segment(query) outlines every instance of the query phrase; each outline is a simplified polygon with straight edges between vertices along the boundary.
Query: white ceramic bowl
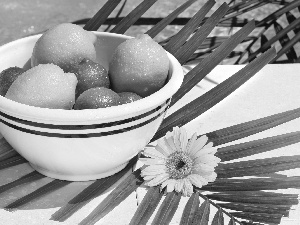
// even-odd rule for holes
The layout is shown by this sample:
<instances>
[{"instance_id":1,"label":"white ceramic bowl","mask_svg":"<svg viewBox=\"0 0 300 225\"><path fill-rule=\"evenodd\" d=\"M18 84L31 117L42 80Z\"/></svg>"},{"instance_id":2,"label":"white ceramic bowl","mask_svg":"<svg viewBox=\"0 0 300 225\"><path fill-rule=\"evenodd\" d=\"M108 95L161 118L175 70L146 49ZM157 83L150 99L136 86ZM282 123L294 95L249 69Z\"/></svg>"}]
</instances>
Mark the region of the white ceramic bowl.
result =
<instances>
[{"instance_id":1,"label":"white ceramic bowl","mask_svg":"<svg viewBox=\"0 0 300 225\"><path fill-rule=\"evenodd\" d=\"M16 151L26 158L34 169L43 174L52 178L75 181L81 181L99 179L113 174L124 168L130 159L137 155L151 139L159 127L163 119L172 95L179 89L183 79L183 74L181 66L173 56L168 53L170 62L169 79L168 83L156 93L133 103L97 109L77 110L70 110L39 108L18 103L0 96L0 132ZM0 47L0 71L12 66L27 67L35 43L41 35L35 35L12 42ZM98 61L106 68L114 50L120 43L130 38L123 35L100 32L95 32L98 38L96 46Z\"/></svg>"}]
</instances>

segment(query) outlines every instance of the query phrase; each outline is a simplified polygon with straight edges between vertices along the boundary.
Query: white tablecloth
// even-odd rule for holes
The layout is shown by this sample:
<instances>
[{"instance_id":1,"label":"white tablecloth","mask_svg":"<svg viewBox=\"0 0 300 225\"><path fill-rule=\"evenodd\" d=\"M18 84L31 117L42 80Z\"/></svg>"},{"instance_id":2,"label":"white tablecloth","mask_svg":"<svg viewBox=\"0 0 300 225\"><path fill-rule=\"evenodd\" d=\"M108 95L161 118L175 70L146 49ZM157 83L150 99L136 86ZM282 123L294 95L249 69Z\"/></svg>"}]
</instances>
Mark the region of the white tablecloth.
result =
<instances>
[{"instance_id":1,"label":"white tablecloth","mask_svg":"<svg viewBox=\"0 0 300 225\"><path fill-rule=\"evenodd\" d=\"M197 132L200 134L205 133L240 123L267 116L288 110L300 107L300 64L279 64L277 65L267 65L244 85L228 97L211 109L185 126L190 133ZM107 196L108 192L94 199L63 223L48 220L54 213L77 193L78 193L86 187L92 182L79 182L73 183L23 207L23 208L14 212L5 211L3 207L13 201L33 191L51 180L49 177L42 180L25 185L21 188L16 188L2 194L0 194L0 224L12 225L19 224L43 225L54 224L67 224L72 225L77 224L87 215ZM169 114L175 109L183 105L212 88L238 71L243 66L221 65L215 68L212 72L176 104L173 109L171 108L168 113ZM136 209L146 192L144 188L140 188L132 194L120 205L96 224L114 224L128 224ZM234 142L238 143L286 133L300 130L300 118L271 129ZM0 171L0 184L2 185L12 181L32 171L31 167L27 164L23 164ZM284 155L300 155L300 142L283 148L241 159L243 160ZM289 218L282 219L282 224L295 225L300 224L300 206L294 206ZM185 203L188 198L183 198L179 207L171 224L178 224ZM300 169L283 172L288 175L300 175ZM282 191L284 192L300 194L300 190L291 189Z\"/></svg>"}]
</instances>

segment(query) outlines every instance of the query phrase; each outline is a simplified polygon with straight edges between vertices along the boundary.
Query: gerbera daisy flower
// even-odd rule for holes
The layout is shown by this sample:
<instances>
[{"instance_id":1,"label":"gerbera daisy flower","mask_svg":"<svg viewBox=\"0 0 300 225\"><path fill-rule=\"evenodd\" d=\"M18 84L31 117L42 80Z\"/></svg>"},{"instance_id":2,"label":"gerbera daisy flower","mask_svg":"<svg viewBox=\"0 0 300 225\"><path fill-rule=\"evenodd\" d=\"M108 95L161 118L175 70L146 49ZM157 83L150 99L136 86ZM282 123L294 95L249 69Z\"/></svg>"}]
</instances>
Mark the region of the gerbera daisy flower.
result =
<instances>
[{"instance_id":1,"label":"gerbera daisy flower","mask_svg":"<svg viewBox=\"0 0 300 225\"><path fill-rule=\"evenodd\" d=\"M207 143L208 137L204 135L197 138L197 133L195 133L188 139L186 129L175 127L172 132L168 132L165 137L158 140L156 146L147 148L143 151L143 155L148 158L139 158L145 165L141 173L145 181L145 185L150 186L154 186L161 185L161 190L166 187L167 192L171 192L175 190L177 192L182 192L183 196L190 196L193 192L193 185L200 188L203 186L208 184L208 182L214 182L217 176L215 172L215 168L221 160L214 155L217 151L212 142Z\"/></svg>"}]
</instances>

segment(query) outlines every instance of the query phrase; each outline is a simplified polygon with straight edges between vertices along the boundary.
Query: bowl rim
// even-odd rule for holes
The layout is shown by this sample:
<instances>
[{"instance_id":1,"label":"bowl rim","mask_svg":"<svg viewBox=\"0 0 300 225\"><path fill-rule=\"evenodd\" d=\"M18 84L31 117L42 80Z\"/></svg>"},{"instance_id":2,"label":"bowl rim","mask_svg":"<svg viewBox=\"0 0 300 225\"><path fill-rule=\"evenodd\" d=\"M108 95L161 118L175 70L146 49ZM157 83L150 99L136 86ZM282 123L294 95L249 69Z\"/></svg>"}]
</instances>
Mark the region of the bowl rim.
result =
<instances>
[{"instance_id":1,"label":"bowl rim","mask_svg":"<svg viewBox=\"0 0 300 225\"><path fill-rule=\"evenodd\" d=\"M86 123L101 119L102 120L110 120L116 118L121 118L127 115L129 116L148 109L152 109L163 103L174 95L181 85L183 80L183 71L181 65L173 55L166 51L169 59L172 75L168 82L158 91L138 101L126 104L104 108L93 109L75 110L54 109L37 107L19 103L1 96L0 97L0 111L9 115L32 121L67 122L77 122ZM17 45L21 45L29 41L35 41L42 35L40 34L35 35L19 39L6 44L0 47L0 55L2 51ZM125 35L105 32L100 32L94 31L97 37L105 36L110 37L121 38L125 40L133 37Z\"/></svg>"}]
</instances>

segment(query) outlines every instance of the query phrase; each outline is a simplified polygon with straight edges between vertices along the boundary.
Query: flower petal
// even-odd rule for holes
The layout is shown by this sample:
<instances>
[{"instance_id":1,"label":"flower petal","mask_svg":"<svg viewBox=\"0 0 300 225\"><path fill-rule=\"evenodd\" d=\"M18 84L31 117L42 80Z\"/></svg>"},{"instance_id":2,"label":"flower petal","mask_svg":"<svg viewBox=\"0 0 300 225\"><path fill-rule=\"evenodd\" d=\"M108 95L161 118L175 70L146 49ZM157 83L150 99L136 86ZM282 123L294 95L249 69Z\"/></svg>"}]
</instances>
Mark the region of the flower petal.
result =
<instances>
[{"instance_id":1,"label":"flower petal","mask_svg":"<svg viewBox=\"0 0 300 225\"><path fill-rule=\"evenodd\" d=\"M166 145L170 146L168 147L172 149L172 152L177 151L177 147L174 143L174 141L173 137L167 137L169 138L165 138Z\"/></svg>"},{"instance_id":2,"label":"flower petal","mask_svg":"<svg viewBox=\"0 0 300 225\"><path fill-rule=\"evenodd\" d=\"M159 165L165 165L165 161L164 159L150 158L141 158L138 160L146 165L156 165L154 164Z\"/></svg>"},{"instance_id":3,"label":"flower petal","mask_svg":"<svg viewBox=\"0 0 300 225\"><path fill-rule=\"evenodd\" d=\"M208 181L204 178L201 176L197 174L192 174L187 177L193 185L194 185L199 188L200 188L205 185L207 185Z\"/></svg>"},{"instance_id":4,"label":"flower petal","mask_svg":"<svg viewBox=\"0 0 300 225\"><path fill-rule=\"evenodd\" d=\"M177 151L177 146L175 145L173 137L170 137L166 138L161 139L164 141L164 145L167 147L170 152L170 154L171 154L176 151Z\"/></svg>"},{"instance_id":5,"label":"flower petal","mask_svg":"<svg viewBox=\"0 0 300 225\"><path fill-rule=\"evenodd\" d=\"M207 164L199 163L197 164L196 164L193 166L192 173L198 173L198 171L213 172L214 170L214 166L212 166Z\"/></svg>"},{"instance_id":6,"label":"flower petal","mask_svg":"<svg viewBox=\"0 0 300 225\"><path fill-rule=\"evenodd\" d=\"M191 146L190 154L192 158L194 155L194 154L204 147L208 139L206 135L204 135L200 137L194 142L193 146Z\"/></svg>"},{"instance_id":7,"label":"flower petal","mask_svg":"<svg viewBox=\"0 0 300 225\"><path fill-rule=\"evenodd\" d=\"M201 176L205 178L206 180L206 177L210 176L213 172L214 174L214 171L193 171L196 173L193 173Z\"/></svg>"},{"instance_id":8,"label":"flower petal","mask_svg":"<svg viewBox=\"0 0 300 225\"><path fill-rule=\"evenodd\" d=\"M182 179L177 179L175 185L175 191L178 192L182 192L183 186L184 183Z\"/></svg>"},{"instance_id":9,"label":"flower petal","mask_svg":"<svg viewBox=\"0 0 300 225\"><path fill-rule=\"evenodd\" d=\"M208 148L213 147L213 142L210 142L206 144L204 148Z\"/></svg>"},{"instance_id":10,"label":"flower petal","mask_svg":"<svg viewBox=\"0 0 300 225\"><path fill-rule=\"evenodd\" d=\"M161 140L160 138L157 142L156 149L157 150L161 153L166 156L170 155L173 151L173 150L168 148L165 144L165 141L163 137Z\"/></svg>"},{"instance_id":11,"label":"flower petal","mask_svg":"<svg viewBox=\"0 0 300 225\"><path fill-rule=\"evenodd\" d=\"M143 178L145 181L150 180L156 177L158 175L145 175L147 176L143 176Z\"/></svg>"},{"instance_id":12,"label":"flower petal","mask_svg":"<svg viewBox=\"0 0 300 225\"><path fill-rule=\"evenodd\" d=\"M148 173L155 172L159 174L166 171L166 169L165 165L151 165L146 167L141 171L146 174Z\"/></svg>"},{"instance_id":13,"label":"flower petal","mask_svg":"<svg viewBox=\"0 0 300 225\"><path fill-rule=\"evenodd\" d=\"M213 147L209 147L211 148L203 148L199 150L199 151L194 154L194 157L199 157L203 155L207 155L209 154L213 155L217 152L217 148Z\"/></svg>"},{"instance_id":14,"label":"flower petal","mask_svg":"<svg viewBox=\"0 0 300 225\"><path fill-rule=\"evenodd\" d=\"M165 181L162 183L162 188L166 186L166 191L168 192L172 192L174 190L176 181L173 179L169 179Z\"/></svg>"},{"instance_id":15,"label":"flower petal","mask_svg":"<svg viewBox=\"0 0 300 225\"><path fill-rule=\"evenodd\" d=\"M145 185L152 186L156 186L163 182L169 178L168 174L163 174L156 176L156 177L149 181L145 182Z\"/></svg>"},{"instance_id":16,"label":"flower petal","mask_svg":"<svg viewBox=\"0 0 300 225\"><path fill-rule=\"evenodd\" d=\"M146 176L158 176L158 175L166 173L167 174L166 172L162 170L158 170L148 171L142 170L141 172L141 176L145 177Z\"/></svg>"},{"instance_id":17,"label":"flower petal","mask_svg":"<svg viewBox=\"0 0 300 225\"><path fill-rule=\"evenodd\" d=\"M166 156L157 150L155 149L157 148L146 148L143 152L144 155L148 157L154 158L158 158L165 159L166 157Z\"/></svg>"},{"instance_id":18,"label":"flower petal","mask_svg":"<svg viewBox=\"0 0 300 225\"><path fill-rule=\"evenodd\" d=\"M207 155L203 155L194 159L194 161L195 165L200 163L204 163L215 167L216 166L217 166L220 161L220 159L219 158L215 156L210 154L205 154Z\"/></svg>"},{"instance_id":19,"label":"flower petal","mask_svg":"<svg viewBox=\"0 0 300 225\"><path fill-rule=\"evenodd\" d=\"M208 182L212 182L216 180L217 176L218 175L214 172L213 172L209 175L204 176L204 177Z\"/></svg>"},{"instance_id":20,"label":"flower petal","mask_svg":"<svg viewBox=\"0 0 300 225\"><path fill-rule=\"evenodd\" d=\"M179 151L183 150L181 148L180 133L180 129L178 127L174 127L173 129L173 133L174 143L178 151Z\"/></svg>"},{"instance_id":21,"label":"flower petal","mask_svg":"<svg viewBox=\"0 0 300 225\"><path fill-rule=\"evenodd\" d=\"M189 154L191 150L191 148L194 144L197 139L197 133L194 133L191 138L190 138L186 147L186 153Z\"/></svg>"},{"instance_id":22,"label":"flower petal","mask_svg":"<svg viewBox=\"0 0 300 225\"><path fill-rule=\"evenodd\" d=\"M193 192L193 186L189 179L185 178L187 179L183 179L184 185L183 183L183 188L182 190L183 196L191 196Z\"/></svg>"},{"instance_id":23,"label":"flower petal","mask_svg":"<svg viewBox=\"0 0 300 225\"><path fill-rule=\"evenodd\" d=\"M180 132L180 146L182 151L185 152L186 152L186 148L188 143L187 133L185 129L183 127Z\"/></svg>"}]
</instances>

